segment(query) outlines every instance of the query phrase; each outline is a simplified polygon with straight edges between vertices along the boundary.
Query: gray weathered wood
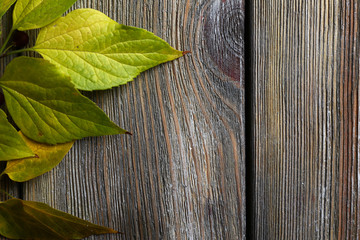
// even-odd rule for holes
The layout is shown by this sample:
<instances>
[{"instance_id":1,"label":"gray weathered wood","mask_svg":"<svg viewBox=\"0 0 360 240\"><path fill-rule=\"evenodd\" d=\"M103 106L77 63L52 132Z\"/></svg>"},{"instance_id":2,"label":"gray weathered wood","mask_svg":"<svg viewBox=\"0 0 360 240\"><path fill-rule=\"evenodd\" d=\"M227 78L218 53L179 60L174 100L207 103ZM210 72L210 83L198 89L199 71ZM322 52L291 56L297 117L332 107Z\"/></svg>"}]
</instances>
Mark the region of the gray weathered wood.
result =
<instances>
[{"instance_id":1,"label":"gray weathered wood","mask_svg":"<svg viewBox=\"0 0 360 240\"><path fill-rule=\"evenodd\" d=\"M175 0L157 1L84 0L77 2L76 7L90 7L102 11L120 23L145 28L166 40L177 49L193 51L189 55L146 72L127 85L105 91L87 93L116 123L132 132L133 136L117 136L89 138L77 142L65 160L51 172L25 184L23 194L26 199L41 201L90 221L124 231L125 235L92 237L91 239L243 239L245 235L244 121L243 108L244 101L243 78L243 1L204 1Z\"/></svg>"},{"instance_id":2,"label":"gray weathered wood","mask_svg":"<svg viewBox=\"0 0 360 240\"><path fill-rule=\"evenodd\" d=\"M1 179L0 184L0 189L4 191L14 197L21 197L22 185L19 183L12 182L10 179L5 176ZM2 25L0 26L3 33L4 34L6 34L9 30L10 32L11 24L11 17L9 13L7 13L2 19ZM10 62L14 57L15 56L8 56L8 57L0 59L0 76L2 76L3 71L5 68L6 64ZM0 193L0 201L5 201L10 198L4 193ZM0 162L0 169L1 173L5 168L6 166L6 162ZM2 106L2 109L6 111L7 115L6 107ZM1 240L6 238L0 236ZM1 40L0 44L2 44Z\"/></svg>"},{"instance_id":3,"label":"gray weathered wood","mask_svg":"<svg viewBox=\"0 0 360 240\"><path fill-rule=\"evenodd\" d=\"M359 64L359 3L355 0L336 1L332 0L287 1L283 0L255 0L252 6L252 27L253 55L252 70L254 94L253 99L254 112L253 119L253 146L255 185L254 197L255 201L254 218L248 225L254 226L253 233L256 239L360 239L359 176Z\"/></svg>"},{"instance_id":4,"label":"gray weathered wood","mask_svg":"<svg viewBox=\"0 0 360 240\"><path fill-rule=\"evenodd\" d=\"M4 177L0 182L0 189L10 194L11 196L18 197L20 196L21 186L21 185L17 183L11 182L8 178ZM0 25L2 29L2 31L6 33L10 30L11 23L11 19L10 14L5 14L5 15L2 19L2 25ZM13 57L14 56L10 56L5 58L0 59L0 76L2 76L2 72L6 65ZM0 192L0 201L4 201L4 200L8 199L8 196ZM6 162L1 162L0 165L0 171L1 171L5 168L6 164ZM7 115L8 113L5 108L6 107L1 108L6 111ZM1 45L1 40L0 43ZM1 235L0 238L1 240Z\"/></svg>"}]
</instances>

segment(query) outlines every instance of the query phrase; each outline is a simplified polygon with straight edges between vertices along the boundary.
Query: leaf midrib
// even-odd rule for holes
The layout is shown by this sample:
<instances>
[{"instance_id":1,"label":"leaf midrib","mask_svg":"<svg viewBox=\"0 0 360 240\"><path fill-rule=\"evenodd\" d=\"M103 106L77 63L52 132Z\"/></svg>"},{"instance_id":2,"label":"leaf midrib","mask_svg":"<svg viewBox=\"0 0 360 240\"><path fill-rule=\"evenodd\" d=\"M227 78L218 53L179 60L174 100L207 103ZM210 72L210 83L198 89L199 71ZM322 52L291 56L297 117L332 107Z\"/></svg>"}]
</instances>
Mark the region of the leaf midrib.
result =
<instances>
[{"instance_id":1,"label":"leaf midrib","mask_svg":"<svg viewBox=\"0 0 360 240\"><path fill-rule=\"evenodd\" d=\"M20 16L22 16L24 12L25 12L25 10L29 5L31 1L28 1L27 5L24 7L22 11L19 15ZM24 17L22 17L21 20L22 21L17 21L16 25L14 25L15 29L17 29L20 22L21 23L24 19ZM38 8L39 6L39 4L40 6L42 2L39 2L38 6L37 4L36 7L33 8L32 11ZM27 14L30 12L31 14L31 11L28 11Z\"/></svg>"},{"instance_id":2,"label":"leaf midrib","mask_svg":"<svg viewBox=\"0 0 360 240\"><path fill-rule=\"evenodd\" d=\"M145 54L141 53L114 53L104 54L100 52L87 51L77 50L60 49L46 48L40 48L38 49L40 53L45 55L49 58L53 60L56 58L50 57L48 54L44 53L44 52L49 51L58 51L69 52L73 53L79 57L80 58L81 58L78 53L87 53L91 54L100 55L108 58L112 60L121 64L126 65L132 67L138 68L142 66L152 66L152 64L136 65L131 65L123 62L108 55L120 54L123 55L132 55L130 54L137 55L141 55L150 60L150 61L154 61L156 62L156 60L152 59L145 55L146 54L152 54L167 55L177 56L177 54L165 54L153 52L151 53L145 53ZM124 78L113 74L110 74L119 78ZM107 71L101 70L103 71L108 73ZM101 68L97 67L95 67L99 69ZM162 61L158 61L157 62L161 62ZM91 64L90 64L90 65L94 66ZM43 50L45 51L40 51Z\"/></svg>"},{"instance_id":3,"label":"leaf midrib","mask_svg":"<svg viewBox=\"0 0 360 240\"><path fill-rule=\"evenodd\" d=\"M103 125L99 123L93 122L89 120L76 116L64 113L58 110L50 108L50 107L34 99L25 96L19 92L13 89L3 86L4 89L8 89L6 90L12 95L11 91L17 92L16 93L23 97L32 105L31 103L30 100L41 105L50 110L64 115L68 117L70 116L87 122L92 123L98 126L108 127L114 129L113 127L107 125ZM77 127L82 131L85 131L89 133L93 133L89 131L82 128L80 128L75 124L73 122L73 120L69 119L72 123L73 124ZM49 124L45 124L55 130L57 133L58 131L50 125ZM35 111L38 114L34 107L32 106L32 107ZM22 106L23 109L27 112L25 108ZM13 95L14 99L17 99L14 97ZM42 119L39 115L38 116ZM63 125L62 126L66 129ZM39 130L38 126L37 129ZM34 120L33 122L35 123ZM61 135L60 133L59 135ZM71 135L73 135L72 133Z\"/></svg>"},{"instance_id":4,"label":"leaf midrib","mask_svg":"<svg viewBox=\"0 0 360 240\"><path fill-rule=\"evenodd\" d=\"M105 55L108 53L102 53L106 50L117 45L118 44L124 44L128 42L132 42L139 41L139 42L144 41L150 41L157 42L157 40L155 39L137 39L135 40L130 40L118 42L109 46L108 45L105 49L101 49L101 51L99 51L93 50L95 51L88 50L68 49L57 48L53 48L37 47L40 45L44 44L45 42L39 43L41 44L37 44L33 47L26 50L29 50L35 51L40 50L45 50L64 51L78 52L95 53ZM142 54L140 55L149 54L154 54L156 53L162 55L179 55L177 54L164 54L156 52L141 53L137 52L126 52L128 53L120 52L113 52L108 54L123 54L127 55L132 54ZM85 45L83 44L87 42L83 42L83 43L79 45L79 47ZM164 49L162 48L157 51Z\"/></svg>"}]
</instances>

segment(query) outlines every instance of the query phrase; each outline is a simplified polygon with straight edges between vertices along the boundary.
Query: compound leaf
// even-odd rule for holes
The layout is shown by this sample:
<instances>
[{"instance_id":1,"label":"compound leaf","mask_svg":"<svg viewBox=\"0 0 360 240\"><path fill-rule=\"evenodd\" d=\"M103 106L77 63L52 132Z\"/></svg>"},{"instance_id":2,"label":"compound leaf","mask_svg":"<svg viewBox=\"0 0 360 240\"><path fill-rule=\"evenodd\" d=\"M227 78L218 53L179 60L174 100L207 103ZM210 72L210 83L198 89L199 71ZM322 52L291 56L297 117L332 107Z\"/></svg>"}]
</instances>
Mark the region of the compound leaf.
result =
<instances>
[{"instance_id":1,"label":"compound leaf","mask_svg":"<svg viewBox=\"0 0 360 240\"><path fill-rule=\"evenodd\" d=\"M17 0L14 10L13 15L13 29L17 29L22 31L27 30L39 28L43 27L54 21L58 18L74 4L77 0Z\"/></svg>"},{"instance_id":2,"label":"compound leaf","mask_svg":"<svg viewBox=\"0 0 360 240\"><path fill-rule=\"evenodd\" d=\"M90 136L97 136L117 134L127 132L116 125L107 117L103 111L87 98L83 96L75 89L68 76L61 71L54 65L43 59L24 57L17 57L7 67L3 76L0 80L0 85L3 89L8 109L16 124L27 137L39 142L51 144L63 143Z\"/></svg>"},{"instance_id":3,"label":"compound leaf","mask_svg":"<svg viewBox=\"0 0 360 240\"><path fill-rule=\"evenodd\" d=\"M35 155L31 149L27 146L25 142L21 137L16 130L7 120L6 114L0 108L0 161L12 160L21 158L32 157Z\"/></svg>"},{"instance_id":4,"label":"compound leaf","mask_svg":"<svg viewBox=\"0 0 360 240\"><path fill-rule=\"evenodd\" d=\"M20 182L24 182L34 178L43 174L51 170L61 162L64 157L71 148L74 142L72 142L54 145L49 145L41 143L35 142L29 139L20 132L20 134L26 143L33 151L37 156L32 158L18 159L19 160L8 161L6 168L2 174L7 174L12 181Z\"/></svg>"},{"instance_id":5,"label":"compound leaf","mask_svg":"<svg viewBox=\"0 0 360 240\"><path fill-rule=\"evenodd\" d=\"M46 59L55 64L70 76L76 88L84 90L93 90L108 89L128 82L132 80L141 72L157 65L177 58L183 56L183 52L174 49L167 43L153 34L143 29L121 25L112 20L101 12L90 9L78 9L59 19L41 30L38 36L36 44L32 49L38 52Z\"/></svg>"},{"instance_id":6,"label":"compound leaf","mask_svg":"<svg viewBox=\"0 0 360 240\"><path fill-rule=\"evenodd\" d=\"M45 204L37 202L21 200L14 198L1 203L0 204L0 234L8 238L17 239L81 239L91 235L111 233L119 233L112 229L96 225L61 211L56 210Z\"/></svg>"}]
</instances>

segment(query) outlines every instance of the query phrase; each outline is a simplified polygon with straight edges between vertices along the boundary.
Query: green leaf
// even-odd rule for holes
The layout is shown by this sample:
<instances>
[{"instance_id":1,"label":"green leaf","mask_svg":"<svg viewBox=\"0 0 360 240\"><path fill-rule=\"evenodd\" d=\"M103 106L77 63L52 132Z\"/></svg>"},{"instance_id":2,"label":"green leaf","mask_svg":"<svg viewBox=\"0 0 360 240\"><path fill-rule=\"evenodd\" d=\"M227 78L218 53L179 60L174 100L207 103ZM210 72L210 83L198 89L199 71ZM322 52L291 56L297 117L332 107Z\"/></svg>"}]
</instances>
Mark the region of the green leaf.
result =
<instances>
[{"instance_id":1,"label":"green leaf","mask_svg":"<svg viewBox=\"0 0 360 240\"><path fill-rule=\"evenodd\" d=\"M22 200L14 198L1 203L0 204L0 234L8 238L17 239L79 239L92 235L111 233L118 233L118 232L109 228L103 227L78 218L64 212L54 209L47 205L42 203Z\"/></svg>"},{"instance_id":2,"label":"green leaf","mask_svg":"<svg viewBox=\"0 0 360 240\"><path fill-rule=\"evenodd\" d=\"M76 88L84 90L95 90L106 89L126 83L132 80L141 72L157 65L177 58L183 56L183 52L174 49L167 43L152 33L142 29L121 25L112 20L102 13L98 11L90 9L78 9L59 19L41 30L38 36L36 44L33 50L37 51L46 59L55 64L70 76Z\"/></svg>"},{"instance_id":3,"label":"green leaf","mask_svg":"<svg viewBox=\"0 0 360 240\"><path fill-rule=\"evenodd\" d=\"M0 18L6 13L9 8L13 5L16 0L1 0L0 7Z\"/></svg>"},{"instance_id":4,"label":"green leaf","mask_svg":"<svg viewBox=\"0 0 360 240\"><path fill-rule=\"evenodd\" d=\"M77 0L18 0L15 6L13 16L13 29L17 29L22 31L27 30L39 28L43 27L54 21L58 18L74 4Z\"/></svg>"},{"instance_id":5,"label":"green leaf","mask_svg":"<svg viewBox=\"0 0 360 240\"><path fill-rule=\"evenodd\" d=\"M3 89L8 109L15 122L26 136L36 141L51 144L63 143L89 136L98 136L124 133L128 133L116 125L91 101L87 98L83 96L75 89L68 76L63 73L54 65L45 60L26 57L17 57L7 67L3 76L0 80L0 85Z\"/></svg>"},{"instance_id":6,"label":"green leaf","mask_svg":"<svg viewBox=\"0 0 360 240\"><path fill-rule=\"evenodd\" d=\"M74 142L67 143L55 145L49 145L36 142L32 141L22 134L20 133L26 143L33 151L37 156L33 158L28 158L10 161L7 162L6 168L2 174L7 174L12 181L20 182L24 182L34 178L43 174L51 170L61 162L64 157L71 148Z\"/></svg>"},{"instance_id":7,"label":"green leaf","mask_svg":"<svg viewBox=\"0 0 360 240\"><path fill-rule=\"evenodd\" d=\"M26 144L16 130L7 120L6 114L0 109L0 161L17 159L21 158L32 157L35 155L30 148Z\"/></svg>"},{"instance_id":8,"label":"green leaf","mask_svg":"<svg viewBox=\"0 0 360 240\"><path fill-rule=\"evenodd\" d=\"M0 38L2 34L2 23L1 19L2 17L8 10L16 0L0 0L1 1L0 6Z\"/></svg>"}]
</instances>

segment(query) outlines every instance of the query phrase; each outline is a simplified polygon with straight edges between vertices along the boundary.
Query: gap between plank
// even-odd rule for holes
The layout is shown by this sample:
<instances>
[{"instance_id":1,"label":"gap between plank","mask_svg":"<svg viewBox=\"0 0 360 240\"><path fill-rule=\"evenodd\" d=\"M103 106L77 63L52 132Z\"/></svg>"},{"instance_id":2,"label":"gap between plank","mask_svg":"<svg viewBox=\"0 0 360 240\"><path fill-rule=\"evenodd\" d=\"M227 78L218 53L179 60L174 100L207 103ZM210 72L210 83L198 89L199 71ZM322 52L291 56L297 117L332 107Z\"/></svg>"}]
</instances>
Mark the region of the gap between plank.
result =
<instances>
[{"instance_id":1,"label":"gap between plank","mask_svg":"<svg viewBox=\"0 0 360 240\"><path fill-rule=\"evenodd\" d=\"M252 6L253 4L251 0L247 0L249 1L245 1L244 22L244 31L243 35L244 39L244 75L245 105L245 114L244 112L245 121L245 181L246 223L246 239L250 240L254 239L255 215L255 209L256 205L255 200L255 165L253 157L253 151L252 147L254 143L253 134L253 88L252 61L253 63L252 55L253 51L252 46L252 35L253 33L251 28L252 12Z\"/></svg>"}]
</instances>

